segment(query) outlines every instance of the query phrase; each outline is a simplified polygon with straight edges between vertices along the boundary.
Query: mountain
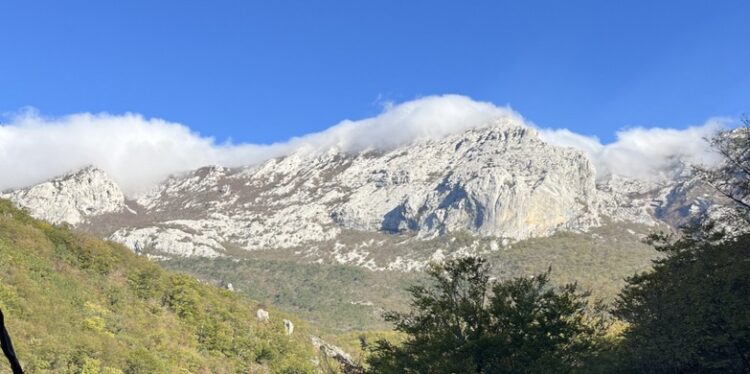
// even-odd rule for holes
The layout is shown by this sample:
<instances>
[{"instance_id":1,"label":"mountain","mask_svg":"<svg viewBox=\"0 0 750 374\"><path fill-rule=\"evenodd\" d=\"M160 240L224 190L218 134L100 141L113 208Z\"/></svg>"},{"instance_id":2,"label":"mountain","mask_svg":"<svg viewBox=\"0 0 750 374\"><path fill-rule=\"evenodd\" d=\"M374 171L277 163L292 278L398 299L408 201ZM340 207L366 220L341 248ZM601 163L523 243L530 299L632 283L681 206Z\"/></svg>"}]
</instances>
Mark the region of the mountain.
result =
<instances>
[{"instance_id":1,"label":"mountain","mask_svg":"<svg viewBox=\"0 0 750 374\"><path fill-rule=\"evenodd\" d=\"M584 154L572 149L553 146L542 141L535 130L509 120L501 120L493 125L436 140L423 141L387 151L369 150L350 155L332 148L325 152L301 151L254 166L234 169L212 166L172 177L145 194L126 200L117 185L100 170L90 167L42 184L2 195L29 210L33 216L55 223L66 222L124 244L134 249L168 257L183 256L219 257L242 251L315 247L327 253L335 252L340 239L355 233L377 233L426 239L449 233L467 231L505 243L566 231L581 232L602 225L603 220L635 222L650 226L677 225L711 204L690 181L647 182L615 176L599 182L592 164ZM387 268L391 263L372 266ZM360 257L355 252L343 256Z\"/></svg>"},{"instance_id":2,"label":"mountain","mask_svg":"<svg viewBox=\"0 0 750 374\"><path fill-rule=\"evenodd\" d=\"M582 229L598 223L591 212L595 193L593 170L584 157L575 151L548 146L526 128L500 126L482 131L473 131L434 142L427 142L386 152L369 151L349 156L334 149L319 156L301 152L254 167L230 170L219 167L208 167L168 180L150 193L137 199L138 213L149 218L139 225L125 226L111 234L111 238L132 246L151 247L171 255L196 254L211 256L223 254L226 242L245 250L287 248L333 240L346 231L401 233L413 233L426 237L453 231L468 230L481 234L516 239L545 235L561 229ZM176 242L194 243L188 250Z\"/></svg>"},{"instance_id":3,"label":"mountain","mask_svg":"<svg viewBox=\"0 0 750 374\"><path fill-rule=\"evenodd\" d=\"M370 149L348 154L336 148L321 150L306 149L256 165L237 168L209 166L170 177L145 194L125 197L108 175L92 166L42 184L2 194L37 217L72 224L75 229L113 240L161 262L167 268L184 271L206 281L234 284L238 292L283 308L332 330L346 330L384 327L380 312L402 307L408 298L402 289L420 279L420 272L428 263L453 256L479 254L489 259L496 277L525 276L553 268L552 279L561 282L577 281L603 299L612 299L626 277L647 268L657 253L642 240L654 231L668 231L717 210L711 192L686 168L671 179L641 180L615 175L599 177L587 156L578 150L550 145L541 140L537 131L512 120L502 120L483 128L385 150Z\"/></svg>"}]
</instances>

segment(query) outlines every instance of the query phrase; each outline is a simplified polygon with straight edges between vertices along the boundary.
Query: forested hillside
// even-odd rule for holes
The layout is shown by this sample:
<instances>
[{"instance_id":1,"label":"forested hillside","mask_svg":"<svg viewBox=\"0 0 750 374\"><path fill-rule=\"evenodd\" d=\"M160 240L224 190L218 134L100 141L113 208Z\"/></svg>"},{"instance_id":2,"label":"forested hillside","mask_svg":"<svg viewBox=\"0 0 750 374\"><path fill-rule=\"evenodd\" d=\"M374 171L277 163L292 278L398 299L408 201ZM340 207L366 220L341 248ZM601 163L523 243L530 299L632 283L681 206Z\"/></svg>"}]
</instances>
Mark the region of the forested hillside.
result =
<instances>
[{"instance_id":1,"label":"forested hillside","mask_svg":"<svg viewBox=\"0 0 750 374\"><path fill-rule=\"evenodd\" d=\"M267 323L256 320L258 305L228 291L200 283L191 277L167 271L120 245L77 233L33 219L6 200L0 200L0 304L17 353L25 370L30 373L224 373L247 372L296 373L315 372L315 355L306 326L292 318L297 327L292 335L286 335L283 318L291 318L271 309ZM7 363L2 360L0 372L10 372Z\"/></svg>"}]
</instances>

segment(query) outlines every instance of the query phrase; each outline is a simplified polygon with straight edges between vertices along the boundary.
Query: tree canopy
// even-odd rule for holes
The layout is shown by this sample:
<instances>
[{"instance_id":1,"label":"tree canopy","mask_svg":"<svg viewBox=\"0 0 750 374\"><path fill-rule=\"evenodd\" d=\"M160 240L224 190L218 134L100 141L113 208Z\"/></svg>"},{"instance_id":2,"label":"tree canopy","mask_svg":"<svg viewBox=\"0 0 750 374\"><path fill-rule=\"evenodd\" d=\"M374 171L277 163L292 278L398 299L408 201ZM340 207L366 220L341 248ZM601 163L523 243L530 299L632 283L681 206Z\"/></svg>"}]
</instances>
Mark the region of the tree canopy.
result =
<instances>
[{"instance_id":1,"label":"tree canopy","mask_svg":"<svg viewBox=\"0 0 750 374\"><path fill-rule=\"evenodd\" d=\"M703 372L710 371L733 372L750 372L750 238L750 234L716 243L688 238L672 243L660 245L659 249L666 253L666 257L655 261L653 270L630 278L615 304L614 315L628 323L629 327L625 330L623 343L629 364L640 372Z\"/></svg>"},{"instance_id":2,"label":"tree canopy","mask_svg":"<svg viewBox=\"0 0 750 374\"><path fill-rule=\"evenodd\" d=\"M574 283L556 289L549 285L549 272L528 278L519 278L499 282L490 280L484 259L469 257L447 261L441 265L434 266L428 271L433 284L411 287L412 309L409 313L391 312L385 318L394 323L396 330L409 336L403 344L396 346L381 340L374 346L368 362L372 371L382 373L491 373L568 372L582 364L582 358L596 351L596 341L602 330L602 320L589 313L588 295L578 291Z\"/></svg>"}]
</instances>

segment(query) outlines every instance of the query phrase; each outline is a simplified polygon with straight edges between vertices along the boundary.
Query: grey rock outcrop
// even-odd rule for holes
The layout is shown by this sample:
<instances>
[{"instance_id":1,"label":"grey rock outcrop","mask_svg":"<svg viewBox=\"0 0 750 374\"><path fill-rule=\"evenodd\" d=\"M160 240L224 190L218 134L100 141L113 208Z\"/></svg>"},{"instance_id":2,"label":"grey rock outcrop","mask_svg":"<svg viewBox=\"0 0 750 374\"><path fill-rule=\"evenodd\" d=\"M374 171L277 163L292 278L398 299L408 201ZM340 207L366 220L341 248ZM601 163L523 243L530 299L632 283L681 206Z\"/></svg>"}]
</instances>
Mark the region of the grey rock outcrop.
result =
<instances>
[{"instance_id":1,"label":"grey rock outcrop","mask_svg":"<svg viewBox=\"0 0 750 374\"><path fill-rule=\"evenodd\" d=\"M352 374L365 373L364 369L353 360L351 356L342 349L325 341L320 338L315 336L311 336L311 340L313 345L321 354L338 362L342 367L343 372Z\"/></svg>"},{"instance_id":2,"label":"grey rock outcrop","mask_svg":"<svg viewBox=\"0 0 750 374\"><path fill-rule=\"evenodd\" d=\"M28 210L35 217L56 224L64 222L73 225L80 224L85 220L101 214L119 212L125 209L125 197L117 184L102 170L90 166L74 172L31 187L0 194L0 198L5 198Z\"/></svg>"},{"instance_id":3,"label":"grey rock outcrop","mask_svg":"<svg viewBox=\"0 0 750 374\"><path fill-rule=\"evenodd\" d=\"M261 322L266 322L268 321L270 316L269 315L268 311L267 311L263 309L258 309L256 312L256 319Z\"/></svg>"},{"instance_id":4,"label":"grey rock outcrop","mask_svg":"<svg viewBox=\"0 0 750 374\"><path fill-rule=\"evenodd\" d=\"M285 329L286 336L287 335L292 335L294 331L294 326L293 322L287 319L284 319L283 322Z\"/></svg>"}]
</instances>

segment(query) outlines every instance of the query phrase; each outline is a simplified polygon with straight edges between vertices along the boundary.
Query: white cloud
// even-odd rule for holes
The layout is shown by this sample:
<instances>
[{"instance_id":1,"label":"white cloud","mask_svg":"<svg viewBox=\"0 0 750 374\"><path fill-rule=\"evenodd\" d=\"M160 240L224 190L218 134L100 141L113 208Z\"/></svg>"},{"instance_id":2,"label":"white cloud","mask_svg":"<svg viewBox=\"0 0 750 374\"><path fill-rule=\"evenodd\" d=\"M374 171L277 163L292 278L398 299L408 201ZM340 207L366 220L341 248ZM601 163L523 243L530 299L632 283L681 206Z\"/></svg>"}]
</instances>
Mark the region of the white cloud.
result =
<instances>
[{"instance_id":1,"label":"white cloud","mask_svg":"<svg viewBox=\"0 0 750 374\"><path fill-rule=\"evenodd\" d=\"M650 128L637 127L617 132L616 142L603 145L597 138L574 133L566 129L546 129L540 130L541 137L548 143L580 149L590 156L600 179L613 174L649 180L672 177L686 166L693 165L711 165L718 161L717 156L711 149L706 139L712 137L717 131L727 127L728 121L720 119L711 119L704 124L684 129Z\"/></svg>"},{"instance_id":2,"label":"white cloud","mask_svg":"<svg viewBox=\"0 0 750 374\"><path fill-rule=\"evenodd\" d=\"M529 126L520 115L510 109L456 95L426 97L398 104L384 105L382 113L374 117L356 121L346 120L321 132L293 138L288 141L269 145L249 144L220 144L211 138L201 136L183 125L158 119L148 119L136 114L113 115L109 114L77 114L56 118L46 118L33 111L25 111L0 126L0 190L29 185L92 163L106 171L131 195L140 192L171 174L213 164L228 166L248 165L300 149L316 150L337 147L345 151L358 151L370 148L389 149L421 139L436 138L486 125L495 118L505 117ZM604 145L595 138L574 133L568 130L539 130L546 142L578 148L590 154L601 176L611 172L638 177L649 177L667 172L678 158L693 162L704 160L709 153L703 138L722 125L720 121L710 121L705 125L682 130L635 128L619 132L616 142Z\"/></svg>"},{"instance_id":3,"label":"white cloud","mask_svg":"<svg viewBox=\"0 0 750 374\"><path fill-rule=\"evenodd\" d=\"M171 173L191 169L210 164L236 164L242 160L251 161L280 153L272 146L242 145L238 146L217 144L210 138L202 137L182 125L157 119L145 119L139 115L77 114L48 120L33 112L25 112L14 118L11 123L0 126L0 190L32 184L83 166L93 164L109 173L129 193L136 193L161 180Z\"/></svg>"},{"instance_id":4,"label":"white cloud","mask_svg":"<svg viewBox=\"0 0 750 374\"><path fill-rule=\"evenodd\" d=\"M498 107L491 103L475 101L465 96L452 95L430 96L398 104L385 104L383 113L374 117L356 121L346 120L324 131L293 139L289 142L294 148L299 147L326 148L334 146L345 151L359 151L370 148L379 149L389 149L418 140L439 138L473 128L485 126L492 120L500 117L511 118L522 123L521 116L508 108Z\"/></svg>"}]
</instances>

